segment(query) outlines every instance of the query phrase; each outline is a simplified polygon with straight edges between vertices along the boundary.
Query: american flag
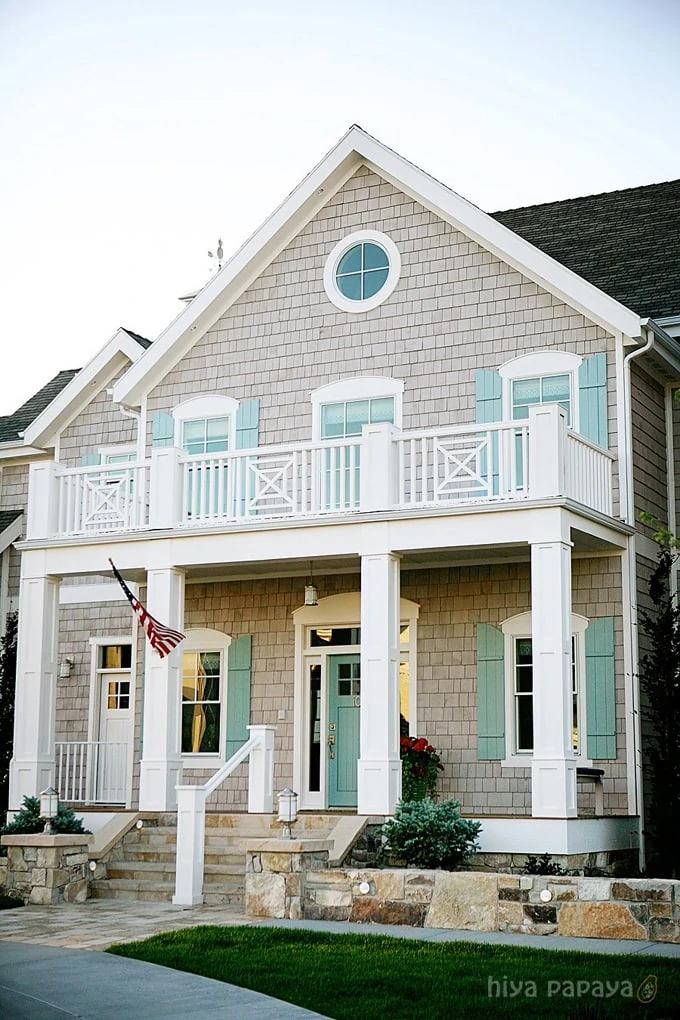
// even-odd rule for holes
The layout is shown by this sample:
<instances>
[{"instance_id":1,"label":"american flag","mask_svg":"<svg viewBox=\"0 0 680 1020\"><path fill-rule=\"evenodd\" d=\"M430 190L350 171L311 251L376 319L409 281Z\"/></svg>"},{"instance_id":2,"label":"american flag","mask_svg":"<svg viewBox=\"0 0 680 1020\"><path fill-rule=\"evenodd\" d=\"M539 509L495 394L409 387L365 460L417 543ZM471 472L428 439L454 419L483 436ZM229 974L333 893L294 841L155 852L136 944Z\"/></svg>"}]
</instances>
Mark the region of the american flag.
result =
<instances>
[{"instance_id":1,"label":"american flag","mask_svg":"<svg viewBox=\"0 0 680 1020\"><path fill-rule=\"evenodd\" d=\"M152 616L148 612L139 600L135 597L114 565L110 557L109 562L114 574L142 625L152 647L158 654L162 658L168 654L185 638L184 634L162 624Z\"/></svg>"}]
</instances>

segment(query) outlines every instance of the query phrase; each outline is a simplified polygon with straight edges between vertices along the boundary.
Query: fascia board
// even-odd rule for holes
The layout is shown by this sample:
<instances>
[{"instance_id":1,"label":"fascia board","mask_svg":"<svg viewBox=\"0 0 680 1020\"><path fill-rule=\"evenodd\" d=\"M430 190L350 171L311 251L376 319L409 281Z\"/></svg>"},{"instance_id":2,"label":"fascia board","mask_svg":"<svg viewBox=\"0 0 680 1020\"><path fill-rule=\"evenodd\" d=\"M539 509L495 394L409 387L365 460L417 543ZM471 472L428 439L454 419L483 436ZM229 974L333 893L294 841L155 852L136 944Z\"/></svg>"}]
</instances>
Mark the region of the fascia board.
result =
<instances>
[{"instance_id":1,"label":"fascia board","mask_svg":"<svg viewBox=\"0 0 680 1020\"><path fill-rule=\"evenodd\" d=\"M24 431L24 445L45 448L53 445L58 433L83 410L91 400L94 386L97 393L127 361L133 362L139 359L144 350L123 329L119 329L97 354L88 362L47 407Z\"/></svg>"},{"instance_id":2,"label":"fascia board","mask_svg":"<svg viewBox=\"0 0 680 1020\"><path fill-rule=\"evenodd\" d=\"M363 162L352 141L358 129L352 128L227 262L190 303L170 324L147 351L144 358L130 369L114 388L113 401L131 406L138 406L146 392L176 364L190 347L228 308L271 262L299 231L328 201L342 186Z\"/></svg>"},{"instance_id":3,"label":"fascia board","mask_svg":"<svg viewBox=\"0 0 680 1020\"><path fill-rule=\"evenodd\" d=\"M17 518L0 533L0 555L15 541L21 536L23 523L23 511L19 511Z\"/></svg>"},{"instance_id":4,"label":"fascia board","mask_svg":"<svg viewBox=\"0 0 680 1020\"><path fill-rule=\"evenodd\" d=\"M28 463L36 457L46 457L45 450L30 446L26 447L20 439L17 442L0 444L0 461L4 461L11 460L20 464L24 463Z\"/></svg>"},{"instance_id":5,"label":"fascia board","mask_svg":"<svg viewBox=\"0 0 680 1020\"><path fill-rule=\"evenodd\" d=\"M639 316L497 221L473 204L372 138L366 136L362 152L369 167L472 239L545 289L559 297L610 332L621 332L633 337L639 336L641 329Z\"/></svg>"}]
</instances>

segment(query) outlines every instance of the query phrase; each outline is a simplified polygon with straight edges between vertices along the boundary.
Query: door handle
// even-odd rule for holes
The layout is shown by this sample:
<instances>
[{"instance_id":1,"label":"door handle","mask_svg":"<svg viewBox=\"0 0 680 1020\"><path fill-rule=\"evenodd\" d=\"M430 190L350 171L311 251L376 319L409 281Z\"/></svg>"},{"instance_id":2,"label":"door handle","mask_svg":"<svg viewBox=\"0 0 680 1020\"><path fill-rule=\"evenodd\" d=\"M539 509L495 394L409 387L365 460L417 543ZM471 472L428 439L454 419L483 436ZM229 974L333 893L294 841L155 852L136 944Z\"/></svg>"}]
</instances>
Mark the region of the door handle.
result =
<instances>
[{"instance_id":1,"label":"door handle","mask_svg":"<svg viewBox=\"0 0 680 1020\"><path fill-rule=\"evenodd\" d=\"M335 734L330 734L328 738L328 745L332 747L335 743Z\"/></svg>"}]
</instances>

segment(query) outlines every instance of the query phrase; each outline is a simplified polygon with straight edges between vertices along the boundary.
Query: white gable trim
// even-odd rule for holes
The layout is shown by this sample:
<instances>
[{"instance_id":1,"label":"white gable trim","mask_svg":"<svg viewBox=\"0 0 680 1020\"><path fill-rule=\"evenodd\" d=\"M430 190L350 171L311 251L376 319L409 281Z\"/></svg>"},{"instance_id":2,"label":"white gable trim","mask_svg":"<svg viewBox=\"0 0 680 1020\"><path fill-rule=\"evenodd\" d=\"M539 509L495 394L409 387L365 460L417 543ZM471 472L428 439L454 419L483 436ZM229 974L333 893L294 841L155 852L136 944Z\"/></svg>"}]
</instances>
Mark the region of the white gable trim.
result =
<instances>
[{"instance_id":1,"label":"white gable trim","mask_svg":"<svg viewBox=\"0 0 680 1020\"><path fill-rule=\"evenodd\" d=\"M25 445L46 448L54 446L60 433L88 404L95 395L129 362L134 363L144 351L123 328L119 328L99 352L88 362L35 420L25 429L24 440Z\"/></svg>"},{"instance_id":2,"label":"white gable trim","mask_svg":"<svg viewBox=\"0 0 680 1020\"><path fill-rule=\"evenodd\" d=\"M145 393L163 377L195 342L228 308L276 256L362 164L366 166L507 263L609 331L636 337L640 335L640 317L587 282L362 130L354 125L337 144L207 284L115 386L114 401L133 406L139 405Z\"/></svg>"},{"instance_id":3,"label":"white gable trim","mask_svg":"<svg viewBox=\"0 0 680 1020\"><path fill-rule=\"evenodd\" d=\"M15 541L21 536L24 517L23 511L17 511L17 516L0 534L0 555Z\"/></svg>"}]
</instances>

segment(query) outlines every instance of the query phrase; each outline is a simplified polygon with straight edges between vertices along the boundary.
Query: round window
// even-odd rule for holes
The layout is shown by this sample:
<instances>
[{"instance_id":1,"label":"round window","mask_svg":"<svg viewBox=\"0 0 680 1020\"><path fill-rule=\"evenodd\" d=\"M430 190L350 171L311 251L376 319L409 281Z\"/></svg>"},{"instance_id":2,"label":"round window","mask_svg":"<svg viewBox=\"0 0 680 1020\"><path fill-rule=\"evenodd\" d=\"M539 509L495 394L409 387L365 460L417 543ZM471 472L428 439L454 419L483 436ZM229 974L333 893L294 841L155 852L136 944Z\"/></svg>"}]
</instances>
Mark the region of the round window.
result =
<instances>
[{"instance_id":1,"label":"round window","mask_svg":"<svg viewBox=\"0 0 680 1020\"><path fill-rule=\"evenodd\" d=\"M324 271L324 286L329 299L338 307L349 312L368 311L383 302L393 291L399 277L401 262L397 248L388 236L375 231L361 231L349 235L334 247L327 260Z\"/></svg>"},{"instance_id":2,"label":"round window","mask_svg":"<svg viewBox=\"0 0 680 1020\"><path fill-rule=\"evenodd\" d=\"M336 283L339 290L346 298L356 301L362 301L377 294L387 281L389 272L389 257L382 247L372 241L355 245L341 258L336 271Z\"/></svg>"}]
</instances>

